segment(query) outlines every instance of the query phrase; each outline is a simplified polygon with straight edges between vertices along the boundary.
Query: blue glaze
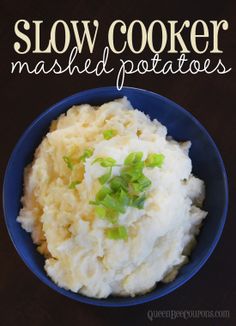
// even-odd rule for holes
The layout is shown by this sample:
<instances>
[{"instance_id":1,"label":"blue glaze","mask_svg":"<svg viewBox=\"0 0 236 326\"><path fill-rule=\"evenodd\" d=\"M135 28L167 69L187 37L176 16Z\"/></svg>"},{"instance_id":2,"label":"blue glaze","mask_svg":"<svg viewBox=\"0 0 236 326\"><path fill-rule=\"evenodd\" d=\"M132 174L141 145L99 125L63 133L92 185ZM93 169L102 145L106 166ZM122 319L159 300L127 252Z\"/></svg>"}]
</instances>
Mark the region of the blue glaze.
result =
<instances>
[{"instance_id":1,"label":"blue glaze","mask_svg":"<svg viewBox=\"0 0 236 326\"><path fill-rule=\"evenodd\" d=\"M213 251L219 239L223 229L227 213L228 203L228 191L227 178L223 162L217 147L204 127L187 111L167 98L146 90L124 87L121 91L117 91L116 87L104 87L81 92L64 99L51 107L37 118L26 130L15 147L10 158L6 169L3 188L3 201L5 220L10 237L19 255L32 272L43 282L56 291L70 298L81 302L99 306L110 306L115 307L136 305L157 299L171 292L183 284L199 271ZM189 140L193 143L190 152L193 163L193 173L206 182L206 197L204 208L209 212L199 236L197 245L191 255L190 262L181 269L176 279L168 284L158 284L154 290L147 294L135 297L110 297L106 299L93 299L58 287L46 274L43 267L45 259L37 252L29 234L24 231L16 220L21 205L20 201L23 185L23 171L25 166L32 161L34 151L46 133L52 120L55 119L73 105L77 104L88 103L92 105L104 103L126 95L133 105L153 118L156 118L168 128L168 133L177 140Z\"/></svg>"}]
</instances>

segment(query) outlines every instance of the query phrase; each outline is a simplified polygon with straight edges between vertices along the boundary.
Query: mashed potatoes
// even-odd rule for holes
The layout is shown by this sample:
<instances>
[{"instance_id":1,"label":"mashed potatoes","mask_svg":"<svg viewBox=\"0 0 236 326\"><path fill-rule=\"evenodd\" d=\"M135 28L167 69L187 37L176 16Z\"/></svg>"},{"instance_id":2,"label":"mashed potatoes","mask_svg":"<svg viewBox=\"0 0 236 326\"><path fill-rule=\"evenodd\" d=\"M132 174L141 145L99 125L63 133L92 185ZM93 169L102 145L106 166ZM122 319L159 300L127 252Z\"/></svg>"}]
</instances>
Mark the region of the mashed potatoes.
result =
<instances>
[{"instance_id":1,"label":"mashed potatoes","mask_svg":"<svg viewBox=\"0 0 236 326\"><path fill-rule=\"evenodd\" d=\"M39 252L45 256L45 271L60 287L92 297L105 298L110 295L132 296L150 291L158 281L170 282L175 277L179 268L186 262L201 224L207 213L200 209L204 196L204 182L191 175L192 165L188 153L190 142L179 143L166 137L167 129L156 120L151 121L148 116L133 108L127 99L122 98L98 107L87 105L74 106L52 123L49 131L36 151L34 161L25 170L23 205L17 220L27 232L31 233L33 241L38 247ZM124 187L118 183L119 193L122 199L118 199L117 194L107 196L111 201L105 204L101 199L101 189L113 187L110 180L130 182ZM136 167L135 158L141 167L138 171L139 175L136 179ZM115 207L119 200L123 200L121 207ZM124 179L131 170L130 179Z\"/></svg>"}]
</instances>

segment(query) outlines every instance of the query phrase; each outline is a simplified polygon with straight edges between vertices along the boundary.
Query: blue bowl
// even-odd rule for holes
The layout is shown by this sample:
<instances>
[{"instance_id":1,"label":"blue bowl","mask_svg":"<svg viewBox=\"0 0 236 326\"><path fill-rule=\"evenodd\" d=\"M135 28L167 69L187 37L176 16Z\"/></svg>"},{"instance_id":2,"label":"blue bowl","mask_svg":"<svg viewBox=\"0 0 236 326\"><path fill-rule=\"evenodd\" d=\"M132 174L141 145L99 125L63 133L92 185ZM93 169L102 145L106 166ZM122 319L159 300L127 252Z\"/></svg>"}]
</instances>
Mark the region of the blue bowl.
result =
<instances>
[{"instance_id":1,"label":"blue bowl","mask_svg":"<svg viewBox=\"0 0 236 326\"><path fill-rule=\"evenodd\" d=\"M178 105L166 98L152 92L140 89L126 87L119 91L114 87L104 87L81 92L64 99L51 107L37 118L26 130L18 142L10 158L5 174L3 189L3 200L5 219L8 231L12 241L19 255L32 272L42 281L54 290L70 298L81 302L99 306L131 306L157 299L171 292L183 284L199 271L213 251L219 239L223 229L227 213L228 201L228 193L227 178L223 162L216 145L203 126L188 112ZM24 231L16 220L21 205L20 200L22 193L24 167L32 160L34 151L46 133L52 120L56 118L73 105L85 103L97 105L126 95L133 105L151 117L156 118L163 124L167 126L169 134L177 140L191 140L192 144L190 154L193 164L193 173L206 182L206 197L204 209L208 211L208 216L200 233L197 245L191 255L190 262L182 268L174 281L168 284L158 284L154 290L147 294L135 297L109 297L105 299L93 299L58 287L46 274L44 270L44 258L37 252L29 234Z\"/></svg>"}]
</instances>

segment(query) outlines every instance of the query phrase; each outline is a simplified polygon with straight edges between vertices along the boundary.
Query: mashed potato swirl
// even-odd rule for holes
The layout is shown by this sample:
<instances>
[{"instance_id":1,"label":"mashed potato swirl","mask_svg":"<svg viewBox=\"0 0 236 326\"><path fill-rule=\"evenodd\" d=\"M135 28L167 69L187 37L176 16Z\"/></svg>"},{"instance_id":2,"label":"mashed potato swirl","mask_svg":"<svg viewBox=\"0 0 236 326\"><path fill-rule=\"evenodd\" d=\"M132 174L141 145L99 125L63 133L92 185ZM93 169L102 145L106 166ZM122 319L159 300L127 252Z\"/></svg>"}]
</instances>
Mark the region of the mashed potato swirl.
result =
<instances>
[{"instance_id":1,"label":"mashed potato swirl","mask_svg":"<svg viewBox=\"0 0 236 326\"><path fill-rule=\"evenodd\" d=\"M167 137L167 128L155 120L151 121L144 113L134 109L125 97L96 107L86 105L74 106L52 123L49 131L37 149L32 163L25 168L24 183L24 195L22 199L22 208L17 219L25 230L31 233L33 241L37 245L39 252L45 256L45 271L60 287L92 297L105 298L110 295L134 296L149 291L160 281L168 282L174 279L181 265L186 262L201 224L207 213L200 208L204 197L204 182L192 175L192 164L188 154L190 142L179 143ZM113 157L118 163L112 170L112 176L119 175L122 163L130 152L143 152L144 160L151 153L162 152L166 160L161 168L151 169L144 167L144 175L152 181L147 191L143 209L128 207L119 217L119 221L128 231L127 239L111 239L105 236L105 231L110 225L109 221L97 217L90 202L94 199L101 186L98 180L104 173L104 168L98 164L92 164L97 157ZM93 152L80 164L76 164L73 169L68 168L63 159L66 155L79 158L87 148L93 148ZM103 132L107 130L117 131L111 138L105 140ZM73 187L67 186L74 182Z\"/></svg>"}]
</instances>

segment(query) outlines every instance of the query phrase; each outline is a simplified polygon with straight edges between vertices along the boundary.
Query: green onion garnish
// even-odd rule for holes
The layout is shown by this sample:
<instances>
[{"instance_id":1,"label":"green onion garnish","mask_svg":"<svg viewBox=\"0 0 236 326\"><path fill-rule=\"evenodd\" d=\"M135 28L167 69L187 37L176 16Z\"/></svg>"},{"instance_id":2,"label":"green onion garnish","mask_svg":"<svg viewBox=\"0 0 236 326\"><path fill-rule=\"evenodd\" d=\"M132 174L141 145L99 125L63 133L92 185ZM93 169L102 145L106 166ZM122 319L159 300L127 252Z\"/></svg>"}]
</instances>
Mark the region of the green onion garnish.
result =
<instances>
[{"instance_id":1,"label":"green onion garnish","mask_svg":"<svg viewBox=\"0 0 236 326\"><path fill-rule=\"evenodd\" d=\"M96 207L95 208L95 212L98 217L103 219L106 218L106 209L104 207L98 206Z\"/></svg>"},{"instance_id":2,"label":"green onion garnish","mask_svg":"<svg viewBox=\"0 0 236 326\"><path fill-rule=\"evenodd\" d=\"M111 209L117 212L121 213L125 213L125 207L118 201L120 200L116 198L110 194L107 194L103 200L99 203L101 204L105 207L109 209Z\"/></svg>"},{"instance_id":3,"label":"green onion garnish","mask_svg":"<svg viewBox=\"0 0 236 326\"><path fill-rule=\"evenodd\" d=\"M139 209L143 209L145 200L146 200L146 196L143 194L144 195L133 197L133 198L131 202L131 206Z\"/></svg>"},{"instance_id":4,"label":"green onion garnish","mask_svg":"<svg viewBox=\"0 0 236 326\"><path fill-rule=\"evenodd\" d=\"M72 181L69 185L69 189L74 189L77 187L75 186L81 183L81 181L76 180L78 181Z\"/></svg>"},{"instance_id":5,"label":"green onion garnish","mask_svg":"<svg viewBox=\"0 0 236 326\"><path fill-rule=\"evenodd\" d=\"M115 240L117 240L121 239L126 240L128 238L128 234L127 230L125 226L120 225L120 226L109 228L106 229L106 234L107 238Z\"/></svg>"},{"instance_id":6,"label":"green onion garnish","mask_svg":"<svg viewBox=\"0 0 236 326\"><path fill-rule=\"evenodd\" d=\"M99 163L101 163L99 164L103 167L112 167L116 165L116 160L110 157L104 158L99 157L95 159L92 163L92 164Z\"/></svg>"},{"instance_id":7,"label":"green onion garnish","mask_svg":"<svg viewBox=\"0 0 236 326\"><path fill-rule=\"evenodd\" d=\"M71 158L68 156L63 156L63 159L69 169L72 170L74 165Z\"/></svg>"},{"instance_id":8,"label":"green onion garnish","mask_svg":"<svg viewBox=\"0 0 236 326\"><path fill-rule=\"evenodd\" d=\"M121 176L127 181L135 181L139 179L143 174L143 171L144 163L141 161L134 164L125 166L124 167L121 171Z\"/></svg>"},{"instance_id":9,"label":"green onion garnish","mask_svg":"<svg viewBox=\"0 0 236 326\"><path fill-rule=\"evenodd\" d=\"M117 130L113 129L109 129L111 130L107 130L103 131L103 133L104 139L108 140L117 135Z\"/></svg>"},{"instance_id":10,"label":"green onion garnish","mask_svg":"<svg viewBox=\"0 0 236 326\"><path fill-rule=\"evenodd\" d=\"M126 158L124 162L125 165L135 164L136 163L141 162L143 155L143 153L141 152L133 152L129 154Z\"/></svg>"},{"instance_id":11,"label":"green onion garnish","mask_svg":"<svg viewBox=\"0 0 236 326\"><path fill-rule=\"evenodd\" d=\"M99 205L99 202L97 201L90 200L89 203L91 205Z\"/></svg>"},{"instance_id":12,"label":"green onion garnish","mask_svg":"<svg viewBox=\"0 0 236 326\"><path fill-rule=\"evenodd\" d=\"M95 213L98 217L102 219L106 219L108 221L113 224L116 224L118 221L118 213L115 211L111 209L108 209L102 206L96 206L95 209Z\"/></svg>"},{"instance_id":13,"label":"green onion garnish","mask_svg":"<svg viewBox=\"0 0 236 326\"><path fill-rule=\"evenodd\" d=\"M144 167L161 167L164 161L164 154L150 153L145 161L142 160L143 156L143 152L132 152L125 158L124 163L119 175L112 177L112 167L116 165L116 160L111 157L107 157L105 158L99 157L94 160L92 164L98 163L103 167L108 167L110 171L99 177L99 182L103 185L96 195L95 200L88 202L92 205L95 205L95 212L98 217L104 219L113 224L117 224L119 215L125 213L128 206L129 206L139 209L143 209L146 198L146 191L151 185L151 180L143 174ZM111 239L127 239L128 233L125 226L115 226L106 230L107 237Z\"/></svg>"},{"instance_id":14,"label":"green onion garnish","mask_svg":"<svg viewBox=\"0 0 236 326\"><path fill-rule=\"evenodd\" d=\"M106 218L109 222L113 224L117 224L118 220L119 213L118 212L111 209L106 209Z\"/></svg>"},{"instance_id":15,"label":"green onion garnish","mask_svg":"<svg viewBox=\"0 0 236 326\"><path fill-rule=\"evenodd\" d=\"M85 162L85 160L93 155L94 149L90 148L86 149L85 149L83 153L84 154L79 157L79 161L81 161Z\"/></svg>"},{"instance_id":16,"label":"green onion garnish","mask_svg":"<svg viewBox=\"0 0 236 326\"><path fill-rule=\"evenodd\" d=\"M132 189L134 193L140 193L148 189L151 185L151 180L144 175L141 176L141 177L134 182L132 183L131 184Z\"/></svg>"},{"instance_id":17,"label":"green onion garnish","mask_svg":"<svg viewBox=\"0 0 236 326\"><path fill-rule=\"evenodd\" d=\"M122 189L127 192L128 190L128 184L126 180L120 176L116 176L112 178L110 182L110 186L113 191L117 191Z\"/></svg>"},{"instance_id":18,"label":"green onion garnish","mask_svg":"<svg viewBox=\"0 0 236 326\"><path fill-rule=\"evenodd\" d=\"M163 154L161 154L151 153L151 155L150 153L145 161L146 168L147 167L159 167L159 168L163 165L164 161L164 157L165 158Z\"/></svg>"},{"instance_id":19,"label":"green onion garnish","mask_svg":"<svg viewBox=\"0 0 236 326\"><path fill-rule=\"evenodd\" d=\"M117 194L116 192L114 196L116 198L120 205L124 207L129 205L130 201L129 195L128 192L126 192L122 189L121 188L119 192L118 190Z\"/></svg>"},{"instance_id":20,"label":"green onion garnish","mask_svg":"<svg viewBox=\"0 0 236 326\"><path fill-rule=\"evenodd\" d=\"M113 168L109 168L109 171L103 175L98 178L101 185L105 184L110 178L111 177L112 169Z\"/></svg>"},{"instance_id":21,"label":"green onion garnish","mask_svg":"<svg viewBox=\"0 0 236 326\"><path fill-rule=\"evenodd\" d=\"M106 196L107 195L111 193L111 189L105 186L103 186L98 192L96 195L96 201L98 202L103 200Z\"/></svg>"}]
</instances>

